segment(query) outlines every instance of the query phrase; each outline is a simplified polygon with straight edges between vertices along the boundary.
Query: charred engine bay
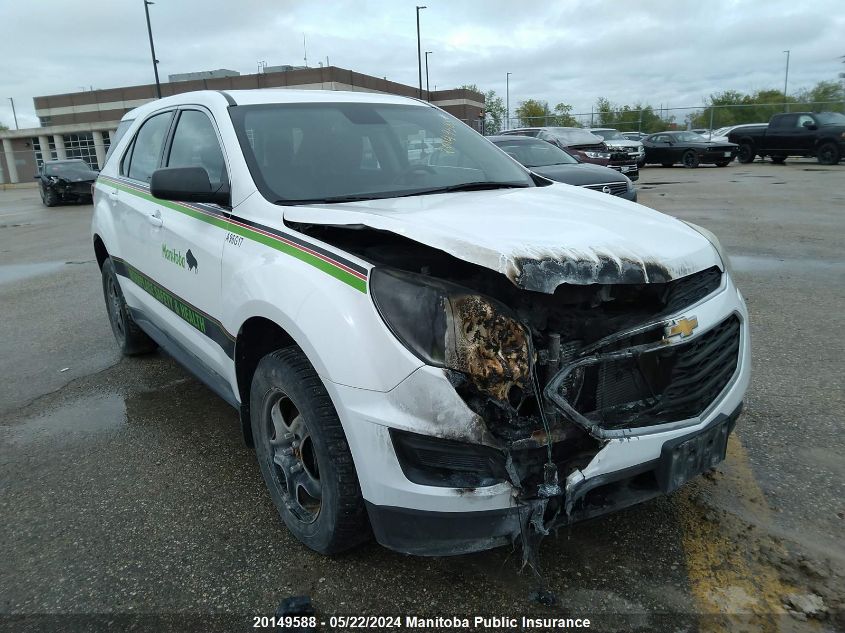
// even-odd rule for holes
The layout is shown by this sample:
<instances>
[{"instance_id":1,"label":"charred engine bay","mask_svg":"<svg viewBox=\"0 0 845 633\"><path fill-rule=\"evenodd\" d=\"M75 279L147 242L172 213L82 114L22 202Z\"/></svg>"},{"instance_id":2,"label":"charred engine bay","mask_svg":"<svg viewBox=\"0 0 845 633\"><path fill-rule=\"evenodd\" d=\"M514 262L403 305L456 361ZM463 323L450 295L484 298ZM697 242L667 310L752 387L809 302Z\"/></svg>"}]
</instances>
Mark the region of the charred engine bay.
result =
<instances>
[{"instance_id":1,"label":"charred engine bay","mask_svg":"<svg viewBox=\"0 0 845 633\"><path fill-rule=\"evenodd\" d=\"M682 279L660 283L632 283L624 278L615 283L581 285L561 284L550 294L521 289L504 275L395 234L363 227L298 225L293 228L366 259L376 265L425 275L457 284L503 304L512 314L498 314L487 301L474 299L471 294L451 303L455 321L448 348L470 350L450 364L449 379L466 404L483 419L492 435L512 454L519 450L516 477L524 484L539 482L549 447L554 447L552 459L563 473L586 464L602 445L583 428L570 421L551 402L543 402L542 390L553 376L584 349L609 336L649 322L691 304L710 292L722 274L716 269L701 272L710 274L703 284L678 284ZM568 384L568 388L580 390L581 384ZM591 405L599 407L603 401L594 399ZM568 262L550 262L553 268Z\"/></svg>"}]
</instances>

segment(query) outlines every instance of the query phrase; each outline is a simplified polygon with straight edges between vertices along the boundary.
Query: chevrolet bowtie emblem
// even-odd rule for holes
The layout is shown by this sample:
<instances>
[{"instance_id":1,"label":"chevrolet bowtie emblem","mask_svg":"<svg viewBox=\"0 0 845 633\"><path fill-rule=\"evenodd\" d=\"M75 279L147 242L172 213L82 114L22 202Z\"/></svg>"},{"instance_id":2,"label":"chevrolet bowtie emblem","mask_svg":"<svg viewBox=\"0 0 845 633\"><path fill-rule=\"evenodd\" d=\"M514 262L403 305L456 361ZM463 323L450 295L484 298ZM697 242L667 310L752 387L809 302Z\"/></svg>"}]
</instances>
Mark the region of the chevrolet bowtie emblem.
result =
<instances>
[{"instance_id":1,"label":"chevrolet bowtie emblem","mask_svg":"<svg viewBox=\"0 0 845 633\"><path fill-rule=\"evenodd\" d=\"M675 321L670 325L666 326L664 341L668 342L669 339L678 336L685 338L691 335L698 326L698 319L694 316L690 318L683 317Z\"/></svg>"}]
</instances>

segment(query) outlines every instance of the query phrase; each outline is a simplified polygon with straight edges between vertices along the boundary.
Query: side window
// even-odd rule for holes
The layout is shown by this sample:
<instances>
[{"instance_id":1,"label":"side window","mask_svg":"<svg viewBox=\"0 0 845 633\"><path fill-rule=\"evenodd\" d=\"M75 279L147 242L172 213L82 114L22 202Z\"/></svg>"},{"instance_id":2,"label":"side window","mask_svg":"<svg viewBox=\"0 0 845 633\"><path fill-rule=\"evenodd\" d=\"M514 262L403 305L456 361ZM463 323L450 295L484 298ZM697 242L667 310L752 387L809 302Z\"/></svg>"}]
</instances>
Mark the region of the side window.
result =
<instances>
[{"instance_id":1,"label":"side window","mask_svg":"<svg viewBox=\"0 0 845 633\"><path fill-rule=\"evenodd\" d=\"M120 122L114 136L110 140L109 148L106 155L105 162L107 162L120 141L123 137L130 126L134 123L134 119L127 120L124 120Z\"/></svg>"},{"instance_id":2,"label":"side window","mask_svg":"<svg viewBox=\"0 0 845 633\"><path fill-rule=\"evenodd\" d=\"M130 161L125 173L129 178L145 182L149 182L153 173L158 167L164 140L168 130L172 116L172 112L166 112L152 117L143 124L135 138L130 155L126 155ZM123 166L126 170L126 157Z\"/></svg>"},{"instance_id":3,"label":"side window","mask_svg":"<svg viewBox=\"0 0 845 633\"><path fill-rule=\"evenodd\" d=\"M771 123L770 127L774 129L785 129L795 127L797 123L796 121L797 117L794 115L782 115L782 116L774 118Z\"/></svg>"},{"instance_id":4,"label":"side window","mask_svg":"<svg viewBox=\"0 0 845 633\"><path fill-rule=\"evenodd\" d=\"M167 167L203 167L208 174L212 188L218 189L223 185L228 183L225 161L213 124L205 113L195 110L186 110L181 112L173 138L167 163Z\"/></svg>"}]
</instances>

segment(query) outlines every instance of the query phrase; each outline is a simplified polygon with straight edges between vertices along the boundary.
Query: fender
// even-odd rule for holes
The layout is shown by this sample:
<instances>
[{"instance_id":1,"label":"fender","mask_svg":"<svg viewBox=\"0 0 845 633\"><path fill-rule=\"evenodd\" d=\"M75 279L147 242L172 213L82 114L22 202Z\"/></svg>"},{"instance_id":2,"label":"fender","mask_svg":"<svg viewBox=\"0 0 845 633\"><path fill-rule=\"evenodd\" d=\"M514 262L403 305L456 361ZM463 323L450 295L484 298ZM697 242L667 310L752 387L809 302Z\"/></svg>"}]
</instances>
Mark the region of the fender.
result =
<instances>
[{"instance_id":1,"label":"fender","mask_svg":"<svg viewBox=\"0 0 845 633\"><path fill-rule=\"evenodd\" d=\"M254 317L266 318L285 330L304 352L321 378L339 384L369 390L387 392L424 364L396 339L379 316L368 293L363 293L339 281L326 281L326 274L306 264L295 266L288 257L284 264L274 265L272 254L256 265L246 266L229 275L224 262L224 306L234 308L221 319L228 330L235 335L248 319ZM233 366L230 378L236 388L236 378Z\"/></svg>"}]
</instances>

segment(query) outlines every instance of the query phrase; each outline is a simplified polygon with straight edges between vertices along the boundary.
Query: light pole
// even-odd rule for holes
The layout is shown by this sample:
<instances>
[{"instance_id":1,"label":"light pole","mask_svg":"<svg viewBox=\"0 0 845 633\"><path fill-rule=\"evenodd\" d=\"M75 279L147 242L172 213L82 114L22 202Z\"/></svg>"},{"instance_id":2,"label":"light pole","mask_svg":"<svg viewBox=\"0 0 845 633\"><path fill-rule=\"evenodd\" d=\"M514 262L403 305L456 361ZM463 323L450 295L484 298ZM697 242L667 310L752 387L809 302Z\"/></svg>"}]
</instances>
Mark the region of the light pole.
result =
<instances>
[{"instance_id":1,"label":"light pole","mask_svg":"<svg viewBox=\"0 0 845 633\"><path fill-rule=\"evenodd\" d=\"M784 84L784 107L786 112L788 112L789 108L787 100L788 73L789 71L790 49L785 51L783 51L786 55L785 83Z\"/></svg>"},{"instance_id":2,"label":"light pole","mask_svg":"<svg viewBox=\"0 0 845 633\"><path fill-rule=\"evenodd\" d=\"M18 122L16 115L15 107L13 98L9 98L11 105L16 130L19 129Z\"/></svg>"},{"instance_id":3,"label":"light pole","mask_svg":"<svg viewBox=\"0 0 845 633\"><path fill-rule=\"evenodd\" d=\"M426 9L426 6L416 6L416 22L417 32L418 54L418 62L419 84L419 98L422 99L422 68L421 51L420 28L420 22L419 13L421 9Z\"/></svg>"},{"instance_id":4,"label":"light pole","mask_svg":"<svg viewBox=\"0 0 845 633\"><path fill-rule=\"evenodd\" d=\"M158 61L156 57L154 46L149 13L149 6L155 3L149 0L144 0L145 11L151 52L154 70L156 85L156 90L157 98L162 98L159 78L157 67Z\"/></svg>"},{"instance_id":5,"label":"light pole","mask_svg":"<svg viewBox=\"0 0 845 633\"><path fill-rule=\"evenodd\" d=\"M505 129L509 129L510 112L509 107L509 78L512 73L507 71L506 76L506 114Z\"/></svg>"},{"instance_id":6,"label":"light pole","mask_svg":"<svg viewBox=\"0 0 845 633\"><path fill-rule=\"evenodd\" d=\"M426 83L426 90L427 96L430 100L429 77L429 73L428 56L434 52L431 51L425 51L425 61Z\"/></svg>"}]
</instances>

